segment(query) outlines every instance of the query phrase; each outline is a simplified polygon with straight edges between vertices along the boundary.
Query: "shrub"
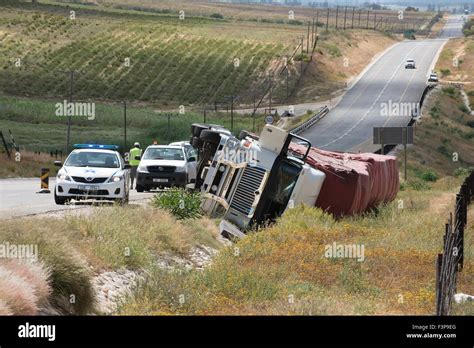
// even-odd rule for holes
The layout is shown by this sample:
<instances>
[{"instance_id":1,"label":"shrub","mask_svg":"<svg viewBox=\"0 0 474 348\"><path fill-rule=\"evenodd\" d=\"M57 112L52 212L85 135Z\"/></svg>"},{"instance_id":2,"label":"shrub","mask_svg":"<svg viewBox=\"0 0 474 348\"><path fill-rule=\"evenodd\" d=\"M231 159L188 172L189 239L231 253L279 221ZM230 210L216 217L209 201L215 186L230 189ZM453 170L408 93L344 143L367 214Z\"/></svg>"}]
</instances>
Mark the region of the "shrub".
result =
<instances>
[{"instance_id":1,"label":"shrub","mask_svg":"<svg viewBox=\"0 0 474 348\"><path fill-rule=\"evenodd\" d=\"M446 147L445 145L442 145L437 148L437 150L438 152L448 157L452 156L451 155L449 151Z\"/></svg>"},{"instance_id":2,"label":"shrub","mask_svg":"<svg viewBox=\"0 0 474 348\"><path fill-rule=\"evenodd\" d=\"M438 180L438 176L435 172L431 170L427 170L427 171L419 173L418 176L421 180L428 182L434 182Z\"/></svg>"},{"instance_id":3,"label":"shrub","mask_svg":"<svg viewBox=\"0 0 474 348\"><path fill-rule=\"evenodd\" d=\"M289 19L288 24L293 25L303 25L303 22L298 20L290 20Z\"/></svg>"},{"instance_id":4,"label":"shrub","mask_svg":"<svg viewBox=\"0 0 474 348\"><path fill-rule=\"evenodd\" d=\"M442 90L443 93L450 96L455 96L457 95L457 91L455 87L453 86L446 86L448 87L444 87Z\"/></svg>"},{"instance_id":5,"label":"shrub","mask_svg":"<svg viewBox=\"0 0 474 348\"><path fill-rule=\"evenodd\" d=\"M407 187L409 187L417 191L424 191L429 190L432 188L425 182L417 180L413 181L410 181L407 185Z\"/></svg>"},{"instance_id":6,"label":"shrub","mask_svg":"<svg viewBox=\"0 0 474 348\"><path fill-rule=\"evenodd\" d=\"M54 308L64 314L89 314L94 312L95 294L91 281L92 275L89 267L80 254L75 251L67 240L51 233L57 226L58 222L50 223L49 226L39 224L37 220L25 220L14 223L10 223L0 226L0 238L13 244L38 245L39 261L44 264L49 274L49 284L52 289L52 295L49 302ZM40 284L40 279L34 278L39 276L39 271L21 269L10 265L9 270L18 274L22 274L21 278L28 282L37 284L36 295L41 302L47 290L44 284ZM32 271L37 272L33 277Z\"/></svg>"},{"instance_id":7,"label":"shrub","mask_svg":"<svg viewBox=\"0 0 474 348\"><path fill-rule=\"evenodd\" d=\"M199 193L187 191L183 189L173 189L162 193L158 193L154 198L154 206L167 210L171 213L178 219L196 219L202 216L201 206L201 197Z\"/></svg>"},{"instance_id":8,"label":"shrub","mask_svg":"<svg viewBox=\"0 0 474 348\"><path fill-rule=\"evenodd\" d=\"M470 173L469 169L461 167L458 167L454 172L454 176L457 177L467 177Z\"/></svg>"},{"instance_id":9,"label":"shrub","mask_svg":"<svg viewBox=\"0 0 474 348\"><path fill-rule=\"evenodd\" d=\"M470 114L470 110L469 109L465 104L461 104L459 107L459 110L464 113L469 114Z\"/></svg>"},{"instance_id":10,"label":"shrub","mask_svg":"<svg viewBox=\"0 0 474 348\"><path fill-rule=\"evenodd\" d=\"M440 70L443 77L450 75L451 73L450 69L442 69Z\"/></svg>"},{"instance_id":11,"label":"shrub","mask_svg":"<svg viewBox=\"0 0 474 348\"><path fill-rule=\"evenodd\" d=\"M211 18L220 19L224 19L224 16L222 14L218 13L214 13L210 15Z\"/></svg>"}]
</instances>

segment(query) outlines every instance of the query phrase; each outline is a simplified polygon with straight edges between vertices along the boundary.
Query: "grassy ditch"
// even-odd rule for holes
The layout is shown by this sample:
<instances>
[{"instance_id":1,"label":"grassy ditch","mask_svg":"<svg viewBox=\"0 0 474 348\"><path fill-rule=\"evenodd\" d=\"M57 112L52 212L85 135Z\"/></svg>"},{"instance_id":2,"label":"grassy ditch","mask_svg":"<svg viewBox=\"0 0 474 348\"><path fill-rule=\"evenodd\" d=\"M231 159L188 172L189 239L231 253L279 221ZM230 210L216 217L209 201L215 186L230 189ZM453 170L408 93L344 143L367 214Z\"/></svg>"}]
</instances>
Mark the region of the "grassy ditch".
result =
<instances>
[{"instance_id":1,"label":"grassy ditch","mask_svg":"<svg viewBox=\"0 0 474 348\"><path fill-rule=\"evenodd\" d=\"M185 221L180 222L164 211L155 208L129 205L129 207L104 207L95 209L89 214L82 215L71 213L61 218L29 218L4 221L0 227L0 243L12 245L37 245L39 262L48 270L42 279L51 288L52 294L49 298L50 307L64 314L90 314L95 312L95 303L96 299L92 282L92 277L99 272L106 270L113 270L121 268L146 270L152 268L161 253L169 253L186 257L193 246L202 245L218 249L221 245L216 239L217 234L215 224L204 217L191 224ZM13 311L18 307L13 303L26 301L26 297L20 293L16 296L7 296L0 286L0 311L2 301L7 314L9 309L16 314L25 314L25 310Z\"/></svg>"}]
</instances>

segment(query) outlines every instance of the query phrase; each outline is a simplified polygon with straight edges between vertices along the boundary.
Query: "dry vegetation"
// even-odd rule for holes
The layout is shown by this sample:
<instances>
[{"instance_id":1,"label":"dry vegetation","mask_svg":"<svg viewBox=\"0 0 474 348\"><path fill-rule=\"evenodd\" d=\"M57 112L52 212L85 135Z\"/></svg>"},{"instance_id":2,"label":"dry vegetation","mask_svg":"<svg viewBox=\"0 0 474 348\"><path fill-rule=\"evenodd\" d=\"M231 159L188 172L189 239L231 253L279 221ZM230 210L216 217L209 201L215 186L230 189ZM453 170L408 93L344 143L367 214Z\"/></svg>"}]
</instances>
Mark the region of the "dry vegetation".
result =
<instances>
[{"instance_id":1,"label":"dry vegetation","mask_svg":"<svg viewBox=\"0 0 474 348\"><path fill-rule=\"evenodd\" d=\"M214 260L213 264L201 272L175 272L171 274L156 270L137 293L137 297L121 308L123 314L262 314L267 315L280 314L325 315L344 314L434 314L435 272L434 266L437 253L441 251L445 219L452 208L451 201L433 206L433 202L447 192L454 192L460 183L459 179L446 178L433 185L431 190L423 193L409 189L401 192L396 202L381 208L378 213L336 221L316 208L298 207L286 213L275 226L251 235L222 251ZM325 246L334 242L341 244L363 244L365 248L365 260L361 263L354 259L329 259L324 257ZM469 293L474 292L472 251L473 244L472 227L466 233L466 264L457 291ZM185 304L178 301L181 293L185 295Z\"/></svg>"},{"instance_id":2,"label":"dry vegetation","mask_svg":"<svg viewBox=\"0 0 474 348\"><path fill-rule=\"evenodd\" d=\"M21 151L17 161L16 150L11 154L11 158L10 160L5 152L0 151L0 178L39 177L41 173L41 168L50 168L50 177L55 176L57 171L57 167L54 167L54 163L55 157L51 157L50 154L37 154L30 152Z\"/></svg>"},{"instance_id":3,"label":"dry vegetation","mask_svg":"<svg viewBox=\"0 0 474 348\"><path fill-rule=\"evenodd\" d=\"M91 282L94 275L102 271L119 269L123 267L130 269L150 269L162 253L186 256L194 245L202 245L218 249L221 245L216 239L217 234L214 222L204 218L193 223L177 221L166 212L154 208L131 205L125 208L117 207L98 208L88 215L72 214L55 218L28 218L4 221L0 226L0 239L1 243L38 245L39 260L46 268L33 264L13 270L14 266L1 262L0 267L0 311L7 314L36 314L39 310L54 311L64 314L91 314L95 312L95 294ZM74 303L69 302L72 294L75 299ZM36 278L30 277L32 273L38 274ZM52 296L48 296L49 287L52 291ZM21 287L22 291L13 291Z\"/></svg>"}]
</instances>

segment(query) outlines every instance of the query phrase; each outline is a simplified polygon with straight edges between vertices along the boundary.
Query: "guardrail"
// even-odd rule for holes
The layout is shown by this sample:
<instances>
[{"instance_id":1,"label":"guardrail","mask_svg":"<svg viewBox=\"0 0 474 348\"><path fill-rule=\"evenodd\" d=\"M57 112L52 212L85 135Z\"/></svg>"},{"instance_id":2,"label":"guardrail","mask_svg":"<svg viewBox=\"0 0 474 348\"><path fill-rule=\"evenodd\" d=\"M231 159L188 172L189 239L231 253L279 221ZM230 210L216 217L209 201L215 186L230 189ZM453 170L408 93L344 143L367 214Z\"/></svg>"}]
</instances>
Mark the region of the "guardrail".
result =
<instances>
[{"instance_id":1,"label":"guardrail","mask_svg":"<svg viewBox=\"0 0 474 348\"><path fill-rule=\"evenodd\" d=\"M328 114L329 110L330 109L326 106L325 106L313 116L311 118L300 125L290 130L290 132L296 135L298 135L304 131L305 130L309 128L319 121Z\"/></svg>"},{"instance_id":2,"label":"guardrail","mask_svg":"<svg viewBox=\"0 0 474 348\"><path fill-rule=\"evenodd\" d=\"M451 213L448 221L445 226L444 245L444 249L442 254L438 254L436 266L436 315L441 316L449 315L451 310L452 301L456 290L457 277L457 273L462 270L464 258L464 233L467 222L467 212L469 204L473 202L474 198L474 171L469 175L465 180L460 189L459 194L456 195L455 216Z\"/></svg>"}]
</instances>

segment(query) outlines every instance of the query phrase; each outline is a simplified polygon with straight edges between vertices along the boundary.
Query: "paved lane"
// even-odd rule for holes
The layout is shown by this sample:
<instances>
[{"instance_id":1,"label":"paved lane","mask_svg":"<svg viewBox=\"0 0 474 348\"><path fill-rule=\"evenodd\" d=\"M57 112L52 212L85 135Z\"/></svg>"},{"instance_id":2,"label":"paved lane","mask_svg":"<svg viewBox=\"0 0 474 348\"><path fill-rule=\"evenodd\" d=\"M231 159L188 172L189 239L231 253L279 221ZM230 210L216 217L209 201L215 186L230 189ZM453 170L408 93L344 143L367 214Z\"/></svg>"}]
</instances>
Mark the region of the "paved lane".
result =
<instances>
[{"instance_id":1,"label":"paved lane","mask_svg":"<svg viewBox=\"0 0 474 348\"><path fill-rule=\"evenodd\" d=\"M372 144L373 127L390 126L406 126L411 118L411 112L416 108L427 82L427 78L433 67L441 48L448 39L445 38L416 41L404 41L394 46L383 55L363 74L359 80L346 94L338 105L323 119L313 127L301 134L310 140L314 146L324 149L340 151L374 151L378 148ZM443 36L458 35L463 21L455 17L448 20ZM415 59L417 67L416 69L405 69L405 61L410 58Z\"/></svg>"},{"instance_id":2,"label":"paved lane","mask_svg":"<svg viewBox=\"0 0 474 348\"><path fill-rule=\"evenodd\" d=\"M90 203L82 203L65 206L55 205L54 198L53 190L55 182L55 178L50 178L50 186L52 193L48 194L36 194L40 187L40 180L39 179L6 179L0 180L0 219L4 219L58 211L74 209L81 209L90 205ZM138 193L134 190L130 190L130 202L132 202L152 197L152 193Z\"/></svg>"}]
</instances>

